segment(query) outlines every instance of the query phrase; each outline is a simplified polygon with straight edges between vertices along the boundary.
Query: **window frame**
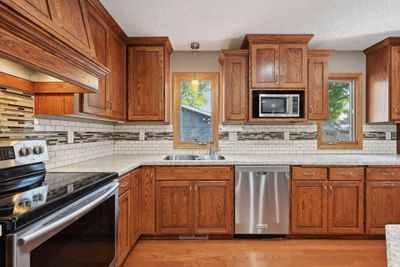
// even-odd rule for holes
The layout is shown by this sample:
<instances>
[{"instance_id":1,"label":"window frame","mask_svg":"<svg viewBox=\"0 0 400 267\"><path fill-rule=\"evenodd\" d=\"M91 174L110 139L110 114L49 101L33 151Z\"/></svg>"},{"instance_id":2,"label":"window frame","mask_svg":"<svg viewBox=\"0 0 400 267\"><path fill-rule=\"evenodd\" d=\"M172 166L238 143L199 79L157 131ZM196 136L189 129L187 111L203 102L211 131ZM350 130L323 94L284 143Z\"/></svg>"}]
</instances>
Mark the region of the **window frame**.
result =
<instances>
[{"instance_id":1,"label":"window frame","mask_svg":"<svg viewBox=\"0 0 400 267\"><path fill-rule=\"evenodd\" d=\"M323 136L322 129L323 123L321 122L318 123L318 131L317 135L318 143L318 149L363 149L363 119L362 115L363 113L363 109L362 102L363 104L362 93L362 73L330 73L329 76L328 82L332 80L347 80L354 81L354 88L355 92L354 94L356 99L355 101L356 105L355 112L355 121L356 131L355 135L356 139L354 142L340 142L333 144L323 142L322 137ZM328 115L329 117L329 110ZM328 88L329 91L329 85ZM329 98L329 92L328 95Z\"/></svg>"},{"instance_id":2,"label":"window frame","mask_svg":"<svg viewBox=\"0 0 400 267\"><path fill-rule=\"evenodd\" d=\"M219 124L219 105L218 107L219 99L219 72L177 72L173 74L173 97L174 95L173 104L173 147L176 149L207 149L211 147L218 147L219 134L218 130ZM180 126L181 120L180 119L181 114L180 110L181 104L180 81L185 80L193 80L195 75L197 80L207 80L212 82L212 117L212 144L208 145L208 144L203 145L198 143L194 141L182 141L181 138Z\"/></svg>"}]
</instances>

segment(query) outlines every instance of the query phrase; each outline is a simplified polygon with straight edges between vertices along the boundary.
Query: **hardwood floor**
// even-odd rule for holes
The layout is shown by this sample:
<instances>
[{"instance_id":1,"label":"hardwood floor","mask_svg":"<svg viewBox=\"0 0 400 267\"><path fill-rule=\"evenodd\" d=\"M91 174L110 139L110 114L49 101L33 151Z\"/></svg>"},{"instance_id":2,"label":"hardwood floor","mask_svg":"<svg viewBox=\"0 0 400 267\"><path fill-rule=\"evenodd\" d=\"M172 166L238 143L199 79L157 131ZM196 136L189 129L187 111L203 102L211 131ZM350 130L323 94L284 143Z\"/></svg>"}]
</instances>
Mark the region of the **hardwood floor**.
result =
<instances>
[{"instance_id":1,"label":"hardwood floor","mask_svg":"<svg viewBox=\"0 0 400 267\"><path fill-rule=\"evenodd\" d=\"M317 267L328 266L375 267L386 266L386 252L384 240L210 240L201 240L197 241L191 240L141 240L127 258L123 267L287 267Z\"/></svg>"}]
</instances>

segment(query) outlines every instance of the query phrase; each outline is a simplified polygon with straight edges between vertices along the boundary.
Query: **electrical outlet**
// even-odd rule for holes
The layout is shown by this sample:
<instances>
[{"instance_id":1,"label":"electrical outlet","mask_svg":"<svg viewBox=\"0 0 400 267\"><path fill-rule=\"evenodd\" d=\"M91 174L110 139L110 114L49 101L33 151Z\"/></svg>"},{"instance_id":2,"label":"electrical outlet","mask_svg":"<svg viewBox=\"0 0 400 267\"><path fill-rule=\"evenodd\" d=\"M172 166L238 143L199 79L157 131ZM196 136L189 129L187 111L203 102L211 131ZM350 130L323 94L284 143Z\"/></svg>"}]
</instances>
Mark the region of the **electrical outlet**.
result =
<instances>
[{"instance_id":1,"label":"electrical outlet","mask_svg":"<svg viewBox=\"0 0 400 267\"><path fill-rule=\"evenodd\" d=\"M74 131L68 131L67 134L67 143L70 144L74 143Z\"/></svg>"}]
</instances>

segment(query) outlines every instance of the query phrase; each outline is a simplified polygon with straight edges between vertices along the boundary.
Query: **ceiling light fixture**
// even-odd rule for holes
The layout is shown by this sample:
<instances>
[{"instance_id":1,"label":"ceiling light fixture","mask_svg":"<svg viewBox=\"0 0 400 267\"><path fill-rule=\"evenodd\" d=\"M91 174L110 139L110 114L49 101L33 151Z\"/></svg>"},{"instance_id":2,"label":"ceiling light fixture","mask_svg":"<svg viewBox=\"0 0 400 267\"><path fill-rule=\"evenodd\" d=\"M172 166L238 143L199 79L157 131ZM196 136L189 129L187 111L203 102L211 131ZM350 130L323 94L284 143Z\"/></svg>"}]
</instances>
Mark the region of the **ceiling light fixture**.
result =
<instances>
[{"instance_id":1,"label":"ceiling light fixture","mask_svg":"<svg viewBox=\"0 0 400 267\"><path fill-rule=\"evenodd\" d=\"M197 90L199 88L200 84L199 80L196 77L196 72L193 72L194 76L191 82L191 85L192 89ZM197 42L192 42L190 46L194 54L193 58L195 58L196 53L200 47L200 44ZM193 62L195 61L194 59Z\"/></svg>"}]
</instances>

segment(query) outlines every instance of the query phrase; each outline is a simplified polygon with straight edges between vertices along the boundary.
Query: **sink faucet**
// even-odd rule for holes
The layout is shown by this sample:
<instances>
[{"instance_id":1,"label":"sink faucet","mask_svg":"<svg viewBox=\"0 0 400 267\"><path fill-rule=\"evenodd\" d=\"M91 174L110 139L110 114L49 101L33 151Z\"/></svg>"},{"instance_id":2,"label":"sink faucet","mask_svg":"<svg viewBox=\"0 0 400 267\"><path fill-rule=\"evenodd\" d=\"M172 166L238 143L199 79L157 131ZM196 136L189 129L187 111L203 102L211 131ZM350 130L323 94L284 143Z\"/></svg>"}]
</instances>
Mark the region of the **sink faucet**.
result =
<instances>
[{"instance_id":1,"label":"sink faucet","mask_svg":"<svg viewBox=\"0 0 400 267\"><path fill-rule=\"evenodd\" d=\"M209 158L212 159L217 159L218 155L218 153L221 149L219 147L215 147L213 146L214 142L210 141L211 142L198 142L199 145L202 145L207 146L208 144L209 150Z\"/></svg>"}]
</instances>

